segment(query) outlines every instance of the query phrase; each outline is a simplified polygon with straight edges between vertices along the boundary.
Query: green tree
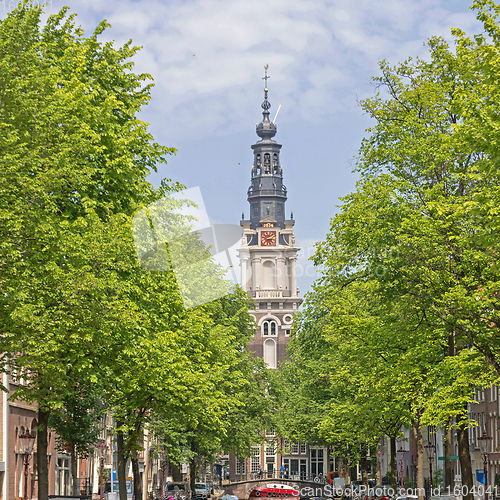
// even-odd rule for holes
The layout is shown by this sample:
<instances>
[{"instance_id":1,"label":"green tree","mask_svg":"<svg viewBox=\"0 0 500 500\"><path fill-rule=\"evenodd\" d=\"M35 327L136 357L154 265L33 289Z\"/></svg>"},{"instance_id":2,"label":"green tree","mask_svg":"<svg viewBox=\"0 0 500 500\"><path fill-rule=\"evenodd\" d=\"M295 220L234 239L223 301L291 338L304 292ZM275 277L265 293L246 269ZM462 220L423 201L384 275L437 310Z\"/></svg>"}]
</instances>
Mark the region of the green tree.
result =
<instances>
[{"instance_id":1,"label":"green tree","mask_svg":"<svg viewBox=\"0 0 500 500\"><path fill-rule=\"evenodd\" d=\"M383 400L383 383L389 381L401 393L417 436L420 426L426 424L448 425L451 418L456 418L463 484L471 490L472 478L467 439L467 403L471 400L474 388L494 382L500 373L498 362L498 293L499 285L497 239L498 210L497 125L499 6L491 1L485 0L472 3L487 33L470 38L455 29L456 53L440 38L429 39L429 60L408 60L392 68L386 61L381 63L381 76L374 79L378 87L377 95L360 103L375 122L361 146L356 165L362 176L355 192L344 198L340 213L334 218L325 242L318 246L315 262L325 267L323 278L306 305L306 322L299 325L297 343L307 342L308 332L319 329L318 340L341 339L330 352L335 362L331 373L344 374L344 383L335 382L334 387L343 397L347 387L348 400L332 398L339 416L333 428L349 428L350 401L365 401L366 383ZM363 345L392 360L397 354L401 361L376 366L377 380L363 363ZM372 283L378 303L363 298L359 288ZM331 317L328 310L343 298L350 298ZM423 486L421 445L419 451L419 486ZM356 348L355 355L349 355L346 339L351 339ZM366 318L376 321L367 329L363 323ZM319 318L319 326L310 325ZM324 332L331 325L333 333Z\"/></svg>"},{"instance_id":2,"label":"green tree","mask_svg":"<svg viewBox=\"0 0 500 500\"><path fill-rule=\"evenodd\" d=\"M358 168L362 176L356 192L346 197L340 214L333 219L331 232L318 250L317 259L341 282L375 280L382 302L402 310L415 311L420 318L418 339L422 354L414 359L423 370L425 386L439 392L439 397L427 399L417 413L420 423L443 423L452 415L457 417L463 484L472 488L472 475L467 440L467 402L471 400L474 384L470 382L470 373L484 373L484 360L496 369L498 290L498 255L491 243L491 211L478 209L480 200L492 200L498 182L496 171L489 175L488 168L496 154L493 147L470 137L480 135L476 123L483 112L477 103L490 100L485 83L491 77L485 70L485 51L490 53L497 42L480 36L471 41L456 31L458 48L455 55L440 38L429 39L429 61L407 61L393 68L385 62L381 63L382 76L375 78L380 90L376 97L362 101L362 107L376 121L360 149ZM492 2L475 2L479 17L490 31L495 25L495 18L488 15L484 5L492 6ZM481 383L491 383L494 379L488 369ZM435 351L434 346L441 350L441 361L436 365ZM476 103L475 115L469 101Z\"/></svg>"},{"instance_id":3,"label":"green tree","mask_svg":"<svg viewBox=\"0 0 500 500\"><path fill-rule=\"evenodd\" d=\"M232 452L240 456L248 454L251 445L260 442L260 437L269 420L270 400L266 395L268 384L266 370L261 359L253 357L247 350L247 345L254 332L254 324L248 312L248 297L240 288L232 293L194 309L191 314L199 316L194 323L183 331L186 356L184 366L183 380L179 380L179 387L187 393L182 400L171 398L169 402L155 407L154 413L160 441L164 446L172 462L179 464L186 461L190 464L191 487L194 488L202 456L209 463L213 462L216 456L224 452ZM176 429L172 435L165 436L166 429Z\"/></svg>"},{"instance_id":4,"label":"green tree","mask_svg":"<svg viewBox=\"0 0 500 500\"><path fill-rule=\"evenodd\" d=\"M133 73L130 59L138 50L129 43L117 50L112 43L101 43L97 39L107 25L103 21L90 37L85 37L82 29L75 26L75 17L66 15L67 8L49 18L45 26L40 25L40 8L30 8L28 2L13 11L0 24L0 159L2 174L0 181L0 264L2 271L0 307L2 366L10 366L13 373L27 381L16 396L38 405L38 457L39 499L46 500L48 495L47 446L47 427L50 413L62 408L76 387L98 382L107 375L106 367L116 356L118 346L127 345L126 335L140 318L127 296L123 274L137 268L135 252L125 233L126 218L143 203L149 203L163 194L168 187L167 182L157 191L145 179L173 150L155 144L145 125L135 115L149 101L150 85L143 82L150 77Z\"/></svg>"}]
</instances>

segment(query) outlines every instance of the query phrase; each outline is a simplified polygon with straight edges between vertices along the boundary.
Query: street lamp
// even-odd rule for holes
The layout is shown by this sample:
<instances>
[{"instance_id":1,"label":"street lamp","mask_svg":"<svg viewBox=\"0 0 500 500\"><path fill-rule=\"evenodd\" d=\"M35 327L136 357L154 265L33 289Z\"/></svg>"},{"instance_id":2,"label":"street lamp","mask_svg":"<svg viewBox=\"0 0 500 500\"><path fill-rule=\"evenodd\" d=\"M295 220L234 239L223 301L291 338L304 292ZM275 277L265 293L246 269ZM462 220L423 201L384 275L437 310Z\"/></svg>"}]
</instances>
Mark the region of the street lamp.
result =
<instances>
[{"instance_id":1,"label":"street lamp","mask_svg":"<svg viewBox=\"0 0 500 500\"><path fill-rule=\"evenodd\" d=\"M484 471L485 489L485 500L488 500L488 495L487 491L488 487L488 462L489 458L488 449L488 444L492 437L488 436L485 429L482 436L478 438L479 443L483 458Z\"/></svg>"},{"instance_id":2,"label":"street lamp","mask_svg":"<svg viewBox=\"0 0 500 500\"><path fill-rule=\"evenodd\" d=\"M32 453L34 447L36 435L32 434L27 430L19 435L19 439L21 440L20 445L23 455L24 474L25 478L24 491L24 500L28 500L28 485L29 465L30 457Z\"/></svg>"},{"instance_id":3,"label":"street lamp","mask_svg":"<svg viewBox=\"0 0 500 500\"><path fill-rule=\"evenodd\" d=\"M432 496L433 484L433 478L432 463L434 455L435 445L430 443L424 446L429 452L428 458L429 460L430 480L430 484L431 494Z\"/></svg>"},{"instance_id":4,"label":"street lamp","mask_svg":"<svg viewBox=\"0 0 500 500\"><path fill-rule=\"evenodd\" d=\"M401 445L398 451L397 449L397 453L400 453L400 458L399 462L400 466L400 486L402 490L404 486L403 476L404 474L404 454L406 450L403 449Z\"/></svg>"},{"instance_id":5,"label":"street lamp","mask_svg":"<svg viewBox=\"0 0 500 500\"><path fill-rule=\"evenodd\" d=\"M101 443L97 444L96 448L98 449L100 460L100 500L103 500L104 492L103 475L104 477L104 465L105 455L107 448L105 441L101 441Z\"/></svg>"}]
</instances>

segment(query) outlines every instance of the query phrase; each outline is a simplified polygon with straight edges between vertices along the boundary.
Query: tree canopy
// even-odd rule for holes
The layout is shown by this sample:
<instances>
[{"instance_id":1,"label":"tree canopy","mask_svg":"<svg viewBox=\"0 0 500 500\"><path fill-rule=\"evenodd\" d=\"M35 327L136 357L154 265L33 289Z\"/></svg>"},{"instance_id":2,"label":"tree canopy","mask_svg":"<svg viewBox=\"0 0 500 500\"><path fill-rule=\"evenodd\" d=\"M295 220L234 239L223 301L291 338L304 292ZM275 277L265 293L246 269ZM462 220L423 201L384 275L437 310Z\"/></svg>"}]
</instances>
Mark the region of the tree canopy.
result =
<instances>
[{"instance_id":1,"label":"tree canopy","mask_svg":"<svg viewBox=\"0 0 500 500\"><path fill-rule=\"evenodd\" d=\"M212 303L186 309L179 290L180 273L176 276L171 265L163 266L165 257L176 251L195 259L207 251L186 228L180 241L155 240L156 249L141 260L140 241L134 240L133 216L144 210L154 213L153 205L180 186L167 179L156 189L146 179L176 150L157 144L137 113L149 102L152 77L134 73L132 59L139 49L128 42L120 48L99 39L108 25L104 20L88 37L65 8L41 24L41 9L26 2L0 22L0 267L0 348L2 364L21 385L15 396L38 406L38 497L43 500L48 497L47 436L49 417L64 439L74 424L85 428L72 444L83 450L95 437L95 421L88 403L96 393L115 417L123 455L133 458L141 444L142 433L155 414L178 419L179 429L193 431L200 449L226 445L235 448L247 442L257 423L253 404L265 389L258 383L260 367L243 349L253 331L243 294L236 290ZM216 265L207 258L197 278L209 291L222 283ZM175 219L171 206L162 215ZM238 419L244 422L243 431L236 432Z\"/></svg>"},{"instance_id":2,"label":"tree canopy","mask_svg":"<svg viewBox=\"0 0 500 500\"><path fill-rule=\"evenodd\" d=\"M374 78L377 94L360 102L362 108L374 121L361 145L355 166L361 177L354 192L344 197L324 242L319 243L313 261L325 269L307 299L304 313L299 317L292 352L299 364L290 367L305 393L319 381L321 409L306 416L300 399L296 408L300 418L314 418L315 430L327 429L330 441L339 435L345 440L365 436L374 439L388 433L380 415L394 416L393 424L413 426L416 433L422 424L447 426L454 417L459 435L463 484L473 487L466 440L467 408L475 388L493 383L500 374L498 362L499 260L497 245L498 167L497 114L494 96L498 95L499 6L488 0L472 2L486 33L472 37L454 28L455 47L451 49L445 40L436 36L427 41L427 59L410 59L394 66L383 60L380 64L381 75ZM303 422L295 417L298 427Z\"/></svg>"}]
</instances>

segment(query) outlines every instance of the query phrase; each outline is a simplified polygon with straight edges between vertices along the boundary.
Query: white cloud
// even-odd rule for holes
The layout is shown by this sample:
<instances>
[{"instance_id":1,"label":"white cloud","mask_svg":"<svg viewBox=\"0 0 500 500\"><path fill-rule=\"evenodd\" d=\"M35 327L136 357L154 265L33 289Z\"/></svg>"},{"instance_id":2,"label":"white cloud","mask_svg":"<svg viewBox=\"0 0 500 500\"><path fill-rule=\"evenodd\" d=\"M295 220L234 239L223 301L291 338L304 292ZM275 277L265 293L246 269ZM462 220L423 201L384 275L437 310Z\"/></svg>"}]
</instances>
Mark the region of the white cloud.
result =
<instances>
[{"instance_id":1,"label":"white cloud","mask_svg":"<svg viewBox=\"0 0 500 500\"><path fill-rule=\"evenodd\" d=\"M445 0L251 0L175 0L167 2L160 0L84 0L73 0L70 5L84 26L90 32L101 18L107 18L114 27L103 36L120 44L131 38L144 49L136 56L136 71L153 74L156 84L152 104L156 118L169 136L178 139L207 135L214 131L235 130L247 125L244 119L251 111L259 119L256 102L248 102L248 89L261 89L264 64L270 64L270 100L277 106L277 101L290 103L284 119L316 119L332 114L368 91L369 76L377 73L377 62L385 58L395 63L408 57L424 54L423 39L434 34L449 36L451 24L470 30L475 22L466 0L457 0L452 5ZM60 9L62 0L53 0L53 11Z\"/></svg>"}]
</instances>

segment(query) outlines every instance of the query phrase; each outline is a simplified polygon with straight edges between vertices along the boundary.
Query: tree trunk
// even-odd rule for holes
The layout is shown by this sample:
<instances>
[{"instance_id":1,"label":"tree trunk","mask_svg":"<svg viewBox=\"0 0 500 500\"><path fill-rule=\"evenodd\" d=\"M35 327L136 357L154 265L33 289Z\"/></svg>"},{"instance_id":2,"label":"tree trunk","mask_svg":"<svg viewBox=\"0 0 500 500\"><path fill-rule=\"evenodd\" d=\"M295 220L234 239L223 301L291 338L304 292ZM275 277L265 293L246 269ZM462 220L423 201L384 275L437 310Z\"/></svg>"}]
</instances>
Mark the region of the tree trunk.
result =
<instances>
[{"instance_id":1,"label":"tree trunk","mask_svg":"<svg viewBox=\"0 0 500 500\"><path fill-rule=\"evenodd\" d=\"M360 468L361 472L362 484L367 487L368 487L368 475L367 458L368 448L367 444L363 443L361 446L360 455Z\"/></svg>"},{"instance_id":2,"label":"tree trunk","mask_svg":"<svg viewBox=\"0 0 500 500\"><path fill-rule=\"evenodd\" d=\"M412 422L413 433L416 445L417 459L417 491L419 500L423 500L425 492L424 473L424 465L423 442L422 433L420 423L421 410L418 410L416 419Z\"/></svg>"},{"instance_id":3,"label":"tree trunk","mask_svg":"<svg viewBox=\"0 0 500 500\"><path fill-rule=\"evenodd\" d=\"M172 474L172 478L174 482L177 482L182 481L182 474L180 468L175 464L170 464Z\"/></svg>"},{"instance_id":4,"label":"tree trunk","mask_svg":"<svg viewBox=\"0 0 500 500\"><path fill-rule=\"evenodd\" d=\"M473 486L473 478L469 448L468 431L468 422L466 414L459 414L457 417L457 425L456 425L458 444L458 451L460 463L462 483L462 489L469 493L462 498L465 500L473 500L472 488Z\"/></svg>"},{"instance_id":5,"label":"tree trunk","mask_svg":"<svg viewBox=\"0 0 500 500\"><path fill-rule=\"evenodd\" d=\"M47 451L48 445L48 423L50 412L50 410L45 411L39 408L38 413L37 442L37 458L38 480L38 500L48 500L48 486L49 484Z\"/></svg>"},{"instance_id":6,"label":"tree trunk","mask_svg":"<svg viewBox=\"0 0 500 500\"><path fill-rule=\"evenodd\" d=\"M71 463L72 485L72 496L76 496L80 495L80 491L77 490L79 490L77 480L77 458L76 453L75 444L71 444Z\"/></svg>"},{"instance_id":7,"label":"tree trunk","mask_svg":"<svg viewBox=\"0 0 500 500\"><path fill-rule=\"evenodd\" d=\"M452 442L453 422L453 418L449 418L445 428L444 451L444 457L445 461L444 468L444 484L445 488L449 487L449 491L453 490L454 486L452 483L452 463L451 458ZM451 332L448 337L448 356L456 356L455 339L455 332ZM469 459L470 462L470 456Z\"/></svg>"},{"instance_id":8,"label":"tree trunk","mask_svg":"<svg viewBox=\"0 0 500 500\"><path fill-rule=\"evenodd\" d=\"M124 437L122 431L116 431L117 453L117 471L119 487L119 496L120 500L127 500L126 479L126 463L124 451ZM119 428L122 422L117 422L116 424Z\"/></svg>"},{"instance_id":9,"label":"tree trunk","mask_svg":"<svg viewBox=\"0 0 500 500\"><path fill-rule=\"evenodd\" d=\"M338 455L337 462L338 471L339 477L346 477L345 468L345 464L344 460L343 455Z\"/></svg>"},{"instance_id":10,"label":"tree trunk","mask_svg":"<svg viewBox=\"0 0 500 500\"><path fill-rule=\"evenodd\" d=\"M143 493L142 500L147 500L148 496L148 491L151 475L151 464L149 452L150 444L150 436L148 433L147 438L147 442L145 447L144 456L145 462L144 466L143 485ZM164 472L163 468L164 466L164 461L160 459L160 477L161 475L160 492L161 490L160 496L163 496L163 490Z\"/></svg>"},{"instance_id":11,"label":"tree trunk","mask_svg":"<svg viewBox=\"0 0 500 500\"><path fill-rule=\"evenodd\" d=\"M142 482L140 473L139 468L139 461L137 452L134 452L131 457L132 467L133 472L134 494L134 498L138 500L142 500Z\"/></svg>"},{"instance_id":12,"label":"tree trunk","mask_svg":"<svg viewBox=\"0 0 500 500\"><path fill-rule=\"evenodd\" d=\"M446 488L450 487L450 491L453 490L452 477L452 471L451 452L452 440L453 420L450 418L445 428L444 451L444 487Z\"/></svg>"},{"instance_id":13,"label":"tree trunk","mask_svg":"<svg viewBox=\"0 0 500 500\"><path fill-rule=\"evenodd\" d=\"M191 441L191 450L194 454L190 460L189 465L190 485L191 493L193 496L195 491L196 475L198 459L198 451L199 451L197 443Z\"/></svg>"},{"instance_id":14,"label":"tree trunk","mask_svg":"<svg viewBox=\"0 0 500 500\"><path fill-rule=\"evenodd\" d=\"M382 479L381 460L381 454L380 457L377 450L377 456L376 471L376 475L377 481L376 479L376 484L381 486L382 484ZM379 445L381 444L380 442Z\"/></svg>"},{"instance_id":15,"label":"tree trunk","mask_svg":"<svg viewBox=\"0 0 500 500\"><path fill-rule=\"evenodd\" d=\"M397 477L398 472L397 469L397 459L396 440L396 436L390 436L390 461L391 477L390 484L392 489L393 488L395 492L397 488L397 482L398 484Z\"/></svg>"}]
</instances>

